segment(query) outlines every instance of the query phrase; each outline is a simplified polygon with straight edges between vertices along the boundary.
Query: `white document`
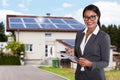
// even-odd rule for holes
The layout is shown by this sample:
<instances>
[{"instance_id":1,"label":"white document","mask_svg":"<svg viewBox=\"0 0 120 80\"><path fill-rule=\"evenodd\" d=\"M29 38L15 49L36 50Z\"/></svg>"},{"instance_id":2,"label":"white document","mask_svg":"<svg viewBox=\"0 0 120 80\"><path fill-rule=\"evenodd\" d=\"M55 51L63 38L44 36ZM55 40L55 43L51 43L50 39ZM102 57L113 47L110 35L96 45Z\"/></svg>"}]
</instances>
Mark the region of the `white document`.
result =
<instances>
[{"instance_id":1,"label":"white document","mask_svg":"<svg viewBox=\"0 0 120 80\"><path fill-rule=\"evenodd\" d=\"M69 59L73 62L77 63L76 59L78 59L76 57L69 54L63 53L61 53L61 55Z\"/></svg>"}]
</instances>

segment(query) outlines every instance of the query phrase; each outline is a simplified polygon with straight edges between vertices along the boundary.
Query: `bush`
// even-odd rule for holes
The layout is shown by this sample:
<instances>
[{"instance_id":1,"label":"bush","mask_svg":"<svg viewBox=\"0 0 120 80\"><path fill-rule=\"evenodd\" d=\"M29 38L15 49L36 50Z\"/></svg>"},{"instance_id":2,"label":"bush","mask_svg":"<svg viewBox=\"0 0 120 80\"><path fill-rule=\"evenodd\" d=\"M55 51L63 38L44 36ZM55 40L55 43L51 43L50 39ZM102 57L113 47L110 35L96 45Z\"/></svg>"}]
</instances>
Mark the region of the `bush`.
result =
<instances>
[{"instance_id":1,"label":"bush","mask_svg":"<svg viewBox=\"0 0 120 80\"><path fill-rule=\"evenodd\" d=\"M6 54L4 55L0 55L0 65L20 65L20 58L21 57L12 55Z\"/></svg>"},{"instance_id":2,"label":"bush","mask_svg":"<svg viewBox=\"0 0 120 80\"><path fill-rule=\"evenodd\" d=\"M20 53L23 52L25 56L25 45L19 42L13 41L14 42L9 42L6 47L6 49L10 50L9 49L13 52L14 55L16 55L20 56Z\"/></svg>"}]
</instances>

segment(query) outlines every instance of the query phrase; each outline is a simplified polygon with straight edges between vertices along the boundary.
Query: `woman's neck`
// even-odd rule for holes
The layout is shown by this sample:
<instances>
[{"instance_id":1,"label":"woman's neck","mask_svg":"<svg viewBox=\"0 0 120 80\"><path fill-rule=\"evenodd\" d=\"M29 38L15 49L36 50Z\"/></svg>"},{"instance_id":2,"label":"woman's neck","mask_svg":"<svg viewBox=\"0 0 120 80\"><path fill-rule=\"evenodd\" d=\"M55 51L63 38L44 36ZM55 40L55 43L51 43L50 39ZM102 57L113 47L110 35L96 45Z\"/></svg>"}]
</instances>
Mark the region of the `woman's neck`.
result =
<instances>
[{"instance_id":1,"label":"woman's neck","mask_svg":"<svg viewBox=\"0 0 120 80\"><path fill-rule=\"evenodd\" d=\"M92 32L94 31L96 27L92 28L88 28L87 33L88 34L94 33Z\"/></svg>"}]
</instances>

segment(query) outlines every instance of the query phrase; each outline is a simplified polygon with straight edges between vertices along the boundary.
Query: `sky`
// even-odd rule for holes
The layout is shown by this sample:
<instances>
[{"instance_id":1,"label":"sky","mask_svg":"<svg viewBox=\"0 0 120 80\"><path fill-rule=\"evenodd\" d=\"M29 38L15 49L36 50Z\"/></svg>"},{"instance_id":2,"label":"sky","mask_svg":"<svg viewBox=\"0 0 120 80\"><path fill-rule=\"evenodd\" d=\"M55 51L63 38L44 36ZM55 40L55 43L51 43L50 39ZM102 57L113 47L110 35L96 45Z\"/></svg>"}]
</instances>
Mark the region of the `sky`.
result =
<instances>
[{"instance_id":1,"label":"sky","mask_svg":"<svg viewBox=\"0 0 120 80\"><path fill-rule=\"evenodd\" d=\"M24 15L41 16L46 16L46 13L50 13L52 17L53 16L68 17L72 17L77 20L83 24L84 24L84 22L82 16L83 9L88 5L90 4L94 4L94 5L98 6L101 12L101 20L100 18L101 24L108 25L113 24L120 25L120 0L0 0L0 22L3 21L5 25L6 23L6 15L11 15L9 14L16 15Z\"/></svg>"}]
</instances>

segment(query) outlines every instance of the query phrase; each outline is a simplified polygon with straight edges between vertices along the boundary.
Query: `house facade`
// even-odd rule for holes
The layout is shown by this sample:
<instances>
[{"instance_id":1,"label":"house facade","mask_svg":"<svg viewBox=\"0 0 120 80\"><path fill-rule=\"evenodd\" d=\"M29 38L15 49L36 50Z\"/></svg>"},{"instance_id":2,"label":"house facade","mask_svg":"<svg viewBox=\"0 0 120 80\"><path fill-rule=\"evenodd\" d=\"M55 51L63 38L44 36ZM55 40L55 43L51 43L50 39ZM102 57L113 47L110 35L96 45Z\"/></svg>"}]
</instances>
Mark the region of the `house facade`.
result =
<instances>
[{"instance_id":1,"label":"house facade","mask_svg":"<svg viewBox=\"0 0 120 80\"><path fill-rule=\"evenodd\" d=\"M57 39L75 39L76 32L72 33L74 32L70 33L72 32L61 32L63 33L59 32L19 32L19 41L17 38L17 41L24 43L26 46L26 54L25 59L30 62L34 62L32 64L37 62L37 64L43 64L48 63L46 64L51 64L51 62L46 62L46 60L51 61L52 61L53 58L57 58L60 57L60 51L65 51L65 48L68 47L58 42ZM16 34L16 37L18 37L18 32L14 33Z\"/></svg>"},{"instance_id":2,"label":"house facade","mask_svg":"<svg viewBox=\"0 0 120 80\"><path fill-rule=\"evenodd\" d=\"M83 25L74 19L75 18L69 17L62 17L44 16L34 16L16 15L7 15L7 21L6 19L7 27L7 31L13 32L14 33L16 37L16 41L18 41L24 44L25 44L26 55L25 56L25 64L44 64L51 65L52 63L52 59L60 58L61 57L60 53L61 51L65 51L65 48L68 48L71 44L70 40L74 40L76 36L76 32L81 29L84 29L84 25ZM68 42L68 45L62 44L58 41L61 40Z\"/></svg>"}]
</instances>

